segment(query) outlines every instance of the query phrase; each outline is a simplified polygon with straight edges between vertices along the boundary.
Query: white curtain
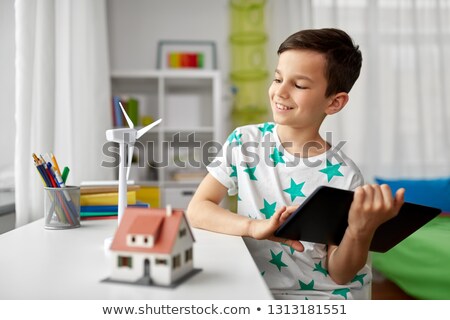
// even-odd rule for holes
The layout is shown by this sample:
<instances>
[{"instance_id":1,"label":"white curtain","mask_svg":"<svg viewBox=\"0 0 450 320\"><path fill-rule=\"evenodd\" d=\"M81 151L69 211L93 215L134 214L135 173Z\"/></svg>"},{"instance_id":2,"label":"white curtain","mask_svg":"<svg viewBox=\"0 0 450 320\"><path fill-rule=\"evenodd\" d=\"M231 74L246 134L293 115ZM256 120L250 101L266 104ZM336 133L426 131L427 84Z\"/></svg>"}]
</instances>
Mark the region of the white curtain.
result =
<instances>
[{"instance_id":1,"label":"white curtain","mask_svg":"<svg viewBox=\"0 0 450 320\"><path fill-rule=\"evenodd\" d=\"M107 38L106 7L105 0L15 0L16 34L16 110L15 114L16 128L15 153L16 219L16 227L43 217L43 186L32 160L32 153L54 153L61 167L68 166L70 170L68 185L77 185L83 180L112 179L113 171L101 167L102 157L102 148L105 141L105 130L111 128L109 66Z\"/></svg>"},{"instance_id":2,"label":"white curtain","mask_svg":"<svg viewBox=\"0 0 450 320\"><path fill-rule=\"evenodd\" d=\"M368 182L375 176L399 178L424 178L450 175L450 23L450 1L440 0L271 0L268 7L269 22L273 29L270 52L274 52L272 59L273 66L276 58L275 52L278 46L289 34L304 28L336 27L347 31L360 46L363 56L363 65L361 75L350 94L350 102L342 112L327 118L322 132L333 132L333 143L337 144L341 141L347 141L343 149L360 166Z\"/></svg>"}]
</instances>

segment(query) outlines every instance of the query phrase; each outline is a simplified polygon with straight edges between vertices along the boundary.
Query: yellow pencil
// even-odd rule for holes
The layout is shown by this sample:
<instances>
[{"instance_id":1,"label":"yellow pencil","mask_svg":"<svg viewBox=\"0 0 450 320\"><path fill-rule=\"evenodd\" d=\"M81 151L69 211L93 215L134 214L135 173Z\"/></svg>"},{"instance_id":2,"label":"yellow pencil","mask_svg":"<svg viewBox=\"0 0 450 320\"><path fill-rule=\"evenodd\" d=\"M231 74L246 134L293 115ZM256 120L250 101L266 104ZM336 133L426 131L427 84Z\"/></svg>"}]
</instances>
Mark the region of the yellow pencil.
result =
<instances>
[{"instance_id":1,"label":"yellow pencil","mask_svg":"<svg viewBox=\"0 0 450 320\"><path fill-rule=\"evenodd\" d=\"M61 174L61 173L56 159L53 153L51 153L51 158L53 165L53 166L59 174L60 176Z\"/></svg>"}]
</instances>

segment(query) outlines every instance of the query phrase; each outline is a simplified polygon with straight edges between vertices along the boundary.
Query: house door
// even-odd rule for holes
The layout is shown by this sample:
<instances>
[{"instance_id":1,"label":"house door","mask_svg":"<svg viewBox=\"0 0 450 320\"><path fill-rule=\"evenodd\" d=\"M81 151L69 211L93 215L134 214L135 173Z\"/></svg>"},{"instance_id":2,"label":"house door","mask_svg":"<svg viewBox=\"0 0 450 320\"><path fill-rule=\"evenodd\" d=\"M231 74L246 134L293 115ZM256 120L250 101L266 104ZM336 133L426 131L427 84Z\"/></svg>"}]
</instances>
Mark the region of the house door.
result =
<instances>
[{"instance_id":1,"label":"house door","mask_svg":"<svg viewBox=\"0 0 450 320\"><path fill-rule=\"evenodd\" d=\"M145 259L144 262L144 278L146 278L150 279L150 263L149 259Z\"/></svg>"}]
</instances>

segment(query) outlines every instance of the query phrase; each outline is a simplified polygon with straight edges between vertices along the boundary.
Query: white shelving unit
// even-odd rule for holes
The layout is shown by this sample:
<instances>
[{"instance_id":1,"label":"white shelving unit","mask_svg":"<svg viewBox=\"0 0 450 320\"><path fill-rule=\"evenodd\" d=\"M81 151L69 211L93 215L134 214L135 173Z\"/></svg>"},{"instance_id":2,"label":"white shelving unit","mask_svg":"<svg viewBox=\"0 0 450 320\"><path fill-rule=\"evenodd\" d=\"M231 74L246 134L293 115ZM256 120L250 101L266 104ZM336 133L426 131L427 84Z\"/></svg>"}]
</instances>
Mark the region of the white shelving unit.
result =
<instances>
[{"instance_id":1,"label":"white shelving unit","mask_svg":"<svg viewBox=\"0 0 450 320\"><path fill-rule=\"evenodd\" d=\"M201 179L201 174L206 174L205 167L208 163L206 147L210 141L221 143L225 140L221 102L221 76L219 71L201 70L118 70L111 73L111 82L113 95L133 97L139 101L139 119L143 116L150 116L155 120L162 118L162 123L140 139L136 145L135 152L138 156L139 168L135 164L130 175L141 184L159 188L159 201L160 207L170 203L173 207L186 208ZM196 142L195 147L189 147L191 142Z\"/></svg>"}]
</instances>

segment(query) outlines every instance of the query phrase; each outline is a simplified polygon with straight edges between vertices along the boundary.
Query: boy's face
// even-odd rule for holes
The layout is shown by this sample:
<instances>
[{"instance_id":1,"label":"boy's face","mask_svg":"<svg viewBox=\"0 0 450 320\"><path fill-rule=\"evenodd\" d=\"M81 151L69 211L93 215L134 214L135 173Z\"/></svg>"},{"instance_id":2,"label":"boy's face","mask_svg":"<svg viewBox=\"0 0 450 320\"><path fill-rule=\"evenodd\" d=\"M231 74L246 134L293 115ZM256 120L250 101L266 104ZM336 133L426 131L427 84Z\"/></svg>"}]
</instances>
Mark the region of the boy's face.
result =
<instances>
[{"instance_id":1,"label":"boy's face","mask_svg":"<svg viewBox=\"0 0 450 320\"><path fill-rule=\"evenodd\" d=\"M325 111L332 101L333 97L325 97L327 85L327 81L324 74L324 70L326 61L322 54L308 50L288 50L280 54L277 67L275 73L274 79L268 91L274 120L278 124L300 129L311 129L318 130L326 114Z\"/></svg>"}]
</instances>

